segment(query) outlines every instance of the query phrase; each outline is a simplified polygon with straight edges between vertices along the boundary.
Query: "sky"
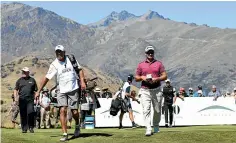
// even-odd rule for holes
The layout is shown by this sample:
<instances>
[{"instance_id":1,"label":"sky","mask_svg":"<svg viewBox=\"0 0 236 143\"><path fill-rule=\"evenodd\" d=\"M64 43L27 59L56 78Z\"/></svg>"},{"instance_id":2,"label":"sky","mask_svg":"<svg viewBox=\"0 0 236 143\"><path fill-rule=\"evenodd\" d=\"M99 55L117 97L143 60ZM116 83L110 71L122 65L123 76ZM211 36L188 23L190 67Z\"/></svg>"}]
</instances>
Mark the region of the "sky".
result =
<instances>
[{"instance_id":1,"label":"sky","mask_svg":"<svg viewBox=\"0 0 236 143\"><path fill-rule=\"evenodd\" d=\"M29 1L21 1L21 3L27 4L31 6L35 6L40 7L54 12L60 15L73 20L79 23L83 24L87 24L99 21L100 20L108 15L113 11L119 12L125 10L129 12L138 16L142 15L149 10L155 11L162 15L166 18L170 18L172 20L180 22L195 23L199 25L206 24L212 27L227 28L236 28L236 1L226 2L203 2L205 1L197 2L185 2L169 2L154 1L148 2L136 2L134 1L130 2L126 1L114 2L115 1L93 2L71 1L72 2L61 1L57 1L52 2L46 1L37 2Z\"/></svg>"}]
</instances>

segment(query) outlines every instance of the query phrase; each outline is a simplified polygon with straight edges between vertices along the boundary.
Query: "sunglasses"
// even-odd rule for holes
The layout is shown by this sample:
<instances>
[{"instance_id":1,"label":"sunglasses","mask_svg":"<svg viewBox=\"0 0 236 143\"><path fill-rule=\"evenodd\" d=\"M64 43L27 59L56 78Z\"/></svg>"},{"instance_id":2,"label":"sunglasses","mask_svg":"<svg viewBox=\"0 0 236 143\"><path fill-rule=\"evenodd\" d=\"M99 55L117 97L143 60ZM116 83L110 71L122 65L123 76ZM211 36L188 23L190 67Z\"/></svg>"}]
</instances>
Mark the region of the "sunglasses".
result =
<instances>
[{"instance_id":1,"label":"sunglasses","mask_svg":"<svg viewBox=\"0 0 236 143\"><path fill-rule=\"evenodd\" d=\"M147 52L145 53L149 55L152 54L153 56L154 52L154 51L153 52L152 50Z\"/></svg>"}]
</instances>

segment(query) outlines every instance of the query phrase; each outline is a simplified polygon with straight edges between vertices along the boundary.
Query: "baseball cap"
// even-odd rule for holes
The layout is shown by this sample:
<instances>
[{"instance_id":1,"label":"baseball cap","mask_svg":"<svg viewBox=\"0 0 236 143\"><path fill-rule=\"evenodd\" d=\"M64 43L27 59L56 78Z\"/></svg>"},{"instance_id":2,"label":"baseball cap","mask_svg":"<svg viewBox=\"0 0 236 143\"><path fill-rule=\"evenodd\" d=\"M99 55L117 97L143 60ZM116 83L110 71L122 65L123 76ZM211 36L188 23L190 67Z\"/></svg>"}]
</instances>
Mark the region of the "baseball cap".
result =
<instances>
[{"instance_id":1,"label":"baseball cap","mask_svg":"<svg viewBox=\"0 0 236 143\"><path fill-rule=\"evenodd\" d=\"M200 85L197 86L199 87L197 88L202 89L202 86Z\"/></svg>"},{"instance_id":2,"label":"baseball cap","mask_svg":"<svg viewBox=\"0 0 236 143\"><path fill-rule=\"evenodd\" d=\"M234 91L236 91L236 87L235 86Z\"/></svg>"},{"instance_id":3,"label":"baseball cap","mask_svg":"<svg viewBox=\"0 0 236 143\"><path fill-rule=\"evenodd\" d=\"M128 79L127 77L128 81L132 81L134 78L135 77L134 76L132 74L128 75Z\"/></svg>"},{"instance_id":4,"label":"baseball cap","mask_svg":"<svg viewBox=\"0 0 236 143\"><path fill-rule=\"evenodd\" d=\"M55 47L55 51L58 50L65 51L64 47L62 45L58 45Z\"/></svg>"},{"instance_id":5,"label":"baseball cap","mask_svg":"<svg viewBox=\"0 0 236 143\"><path fill-rule=\"evenodd\" d=\"M22 71L29 72L29 68L28 67L24 67L22 70Z\"/></svg>"},{"instance_id":6,"label":"baseball cap","mask_svg":"<svg viewBox=\"0 0 236 143\"><path fill-rule=\"evenodd\" d=\"M151 50L155 51L154 50L154 47L152 46L147 46L145 49L145 53L146 53Z\"/></svg>"},{"instance_id":7,"label":"baseball cap","mask_svg":"<svg viewBox=\"0 0 236 143\"><path fill-rule=\"evenodd\" d=\"M165 82L170 82L170 79L166 79L168 80L165 80Z\"/></svg>"},{"instance_id":8,"label":"baseball cap","mask_svg":"<svg viewBox=\"0 0 236 143\"><path fill-rule=\"evenodd\" d=\"M190 87L189 90L193 91L193 88Z\"/></svg>"}]
</instances>

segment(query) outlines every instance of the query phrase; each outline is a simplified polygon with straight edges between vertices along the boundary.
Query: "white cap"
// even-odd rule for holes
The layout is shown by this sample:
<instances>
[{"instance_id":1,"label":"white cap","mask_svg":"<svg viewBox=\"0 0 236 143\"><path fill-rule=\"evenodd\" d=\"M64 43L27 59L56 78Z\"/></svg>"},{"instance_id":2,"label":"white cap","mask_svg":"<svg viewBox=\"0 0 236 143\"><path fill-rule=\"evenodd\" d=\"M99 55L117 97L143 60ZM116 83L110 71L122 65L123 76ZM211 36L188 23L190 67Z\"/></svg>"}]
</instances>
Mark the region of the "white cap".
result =
<instances>
[{"instance_id":1,"label":"white cap","mask_svg":"<svg viewBox=\"0 0 236 143\"><path fill-rule=\"evenodd\" d=\"M24 67L22 70L22 71L29 72L29 68L28 67Z\"/></svg>"},{"instance_id":2,"label":"white cap","mask_svg":"<svg viewBox=\"0 0 236 143\"><path fill-rule=\"evenodd\" d=\"M165 82L170 82L170 79L166 79L168 80L165 80Z\"/></svg>"},{"instance_id":3,"label":"white cap","mask_svg":"<svg viewBox=\"0 0 236 143\"><path fill-rule=\"evenodd\" d=\"M151 50L155 51L154 50L154 47L152 46L147 46L145 49L145 53Z\"/></svg>"},{"instance_id":4,"label":"white cap","mask_svg":"<svg viewBox=\"0 0 236 143\"><path fill-rule=\"evenodd\" d=\"M229 90L228 92L227 90L226 94L230 94Z\"/></svg>"},{"instance_id":5,"label":"white cap","mask_svg":"<svg viewBox=\"0 0 236 143\"><path fill-rule=\"evenodd\" d=\"M236 90L236 87L233 89Z\"/></svg>"},{"instance_id":6,"label":"white cap","mask_svg":"<svg viewBox=\"0 0 236 143\"><path fill-rule=\"evenodd\" d=\"M55 47L55 51L58 50L65 51L64 47L62 45L58 45Z\"/></svg>"},{"instance_id":7,"label":"white cap","mask_svg":"<svg viewBox=\"0 0 236 143\"><path fill-rule=\"evenodd\" d=\"M198 93L203 94L202 90L198 90Z\"/></svg>"},{"instance_id":8,"label":"white cap","mask_svg":"<svg viewBox=\"0 0 236 143\"><path fill-rule=\"evenodd\" d=\"M193 88L189 87L191 88L188 89L193 91Z\"/></svg>"},{"instance_id":9,"label":"white cap","mask_svg":"<svg viewBox=\"0 0 236 143\"><path fill-rule=\"evenodd\" d=\"M94 92L101 92L100 88L95 88Z\"/></svg>"}]
</instances>

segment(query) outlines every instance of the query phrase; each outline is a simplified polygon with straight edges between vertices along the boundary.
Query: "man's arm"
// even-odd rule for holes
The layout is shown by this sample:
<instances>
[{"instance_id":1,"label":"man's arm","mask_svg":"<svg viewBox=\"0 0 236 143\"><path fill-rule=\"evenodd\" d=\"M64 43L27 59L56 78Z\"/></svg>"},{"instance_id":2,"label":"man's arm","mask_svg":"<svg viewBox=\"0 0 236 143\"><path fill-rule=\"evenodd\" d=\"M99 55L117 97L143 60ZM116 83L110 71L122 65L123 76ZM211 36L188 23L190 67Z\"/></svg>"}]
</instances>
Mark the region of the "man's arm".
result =
<instances>
[{"instance_id":1,"label":"man's arm","mask_svg":"<svg viewBox=\"0 0 236 143\"><path fill-rule=\"evenodd\" d=\"M153 83L163 81L167 79L167 75L166 71L165 71L161 73L160 76L161 77L154 78L152 79Z\"/></svg>"},{"instance_id":2,"label":"man's arm","mask_svg":"<svg viewBox=\"0 0 236 143\"><path fill-rule=\"evenodd\" d=\"M45 85L46 85L49 80L48 78L44 77L41 82L40 85L40 86L37 92L36 91L35 97L37 97L41 94L40 93Z\"/></svg>"},{"instance_id":3,"label":"man's arm","mask_svg":"<svg viewBox=\"0 0 236 143\"><path fill-rule=\"evenodd\" d=\"M175 88L173 88L174 95L173 102L175 104L177 98L177 94L176 93Z\"/></svg>"},{"instance_id":4,"label":"man's arm","mask_svg":"<svg viewBox=\"0 0 236 143\"><path fill-rule=\"evenodd\" d=\"M136 74L135 79L136 82L145 81L146 81L146 76L141 76L142 74L142 70L139 64L136 70Z\"/></svg>"},{"instance_id":5,"label":"man's arm","mask_svg":"<svg viewBox=\"0 0 236 143\"><path fill-rule=\"evenodd\" d=\"M84 90L86 89L86 85L84 80L85 78L84 79L84 74L83 69L80 69L79 74L79 76L81 84L81 89Z\"/></svg>"}]
</instances>

